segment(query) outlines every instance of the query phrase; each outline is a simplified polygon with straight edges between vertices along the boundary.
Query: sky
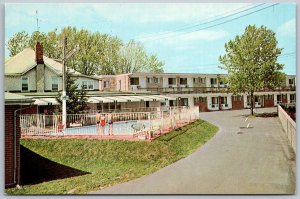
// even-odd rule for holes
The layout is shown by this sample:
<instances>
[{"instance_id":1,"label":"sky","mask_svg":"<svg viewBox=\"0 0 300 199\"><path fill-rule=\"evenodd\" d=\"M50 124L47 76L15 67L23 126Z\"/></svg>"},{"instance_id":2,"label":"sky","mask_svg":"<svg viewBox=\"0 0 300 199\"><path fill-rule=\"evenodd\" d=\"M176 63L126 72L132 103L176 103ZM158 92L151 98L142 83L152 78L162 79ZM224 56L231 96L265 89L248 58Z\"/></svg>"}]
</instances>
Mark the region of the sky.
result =
<instances>
[{"instance_id":1,"label":"sky","mask_svg":"<svg viewBox=\"0 0 300 199\"><path fill-rule=\"evenodd\" d=\"M246 26L255 24L257 26L263 25L275 32L279 48L283 48L282 54L277 61L285 65L284 70L285 74L296 74L296 4L280 3L187 3L169 3L165 4L149 3L145 4L116 3L112 4L104 3L82 4L77 3L67 4L32 4L5 4L5 43L16 33L23 30L30 34L38 29L43 32L47 32L67 26L74 26L96 32L105 33L120 37L125 43L132 39L142 43L148 53L153 53L165 63L164 72L193 73L227 73L219 67L219 56L225 53L225 43L244 33ZM5 57L10 54L5 48Z\"/></svg>"}]
</instances>

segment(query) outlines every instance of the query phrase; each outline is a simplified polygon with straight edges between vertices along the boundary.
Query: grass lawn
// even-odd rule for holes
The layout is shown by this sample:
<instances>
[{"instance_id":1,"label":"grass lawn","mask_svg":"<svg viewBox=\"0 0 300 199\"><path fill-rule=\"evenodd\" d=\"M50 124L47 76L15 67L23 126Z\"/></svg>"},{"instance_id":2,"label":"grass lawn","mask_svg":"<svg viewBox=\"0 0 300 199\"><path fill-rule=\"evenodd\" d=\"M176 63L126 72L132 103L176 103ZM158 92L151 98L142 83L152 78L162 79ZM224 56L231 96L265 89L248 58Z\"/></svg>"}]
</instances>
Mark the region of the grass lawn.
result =
<instances>
[{"instance_id":1,"label":"grass lawn","mask_svg":"<svg viewBox=\"0 0 300 199\"><path fill-rule=\"evenodd\" d=\"M219 128L203 120L197 120L196 122L176 130L166 135L160 137L152 142L136 141L102 140L80 139L30 139L22 140L21 144L32 151L56 163L82 171L88 172L88 174L50 181L32 185L23 185L21 190L14 188L6 189L6 194L80 194L110 186L114 184L128 181L154 172L176 161L189 155L214 136Z\"/></svg>"}]
</instances>

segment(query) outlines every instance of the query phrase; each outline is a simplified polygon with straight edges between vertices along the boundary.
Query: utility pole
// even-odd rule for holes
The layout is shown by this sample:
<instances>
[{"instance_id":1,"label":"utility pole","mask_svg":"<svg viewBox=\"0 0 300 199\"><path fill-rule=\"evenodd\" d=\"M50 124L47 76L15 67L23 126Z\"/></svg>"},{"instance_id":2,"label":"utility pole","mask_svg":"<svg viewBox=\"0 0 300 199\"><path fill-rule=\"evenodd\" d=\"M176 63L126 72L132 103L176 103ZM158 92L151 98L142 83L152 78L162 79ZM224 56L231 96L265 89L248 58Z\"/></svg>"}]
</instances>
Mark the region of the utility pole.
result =
<instances>
[{"instance_id":1,"label":"utility pole","mask_svg":"<svg viewBox=\"0 0 300 199\"><path fill-rule=\"evenodd\" d=\"M62 121L63 127L65 130L66 126L66 115L67 117L66 104L67 97L66 94L66 62L66 52L67 42L67 38L68 37L64 36L63 47L63 51L62 68L63 76L63 80L62 85L63 83L62 100Z\"/></svg>"},{"instance_id":2,"label":"utility pole","mask_svg":"<svg viewBox=\"0 0 300 199\"><path fill-rule=\"evenodd\" d=\"M63 80L62 85L63 83L63 89L61 98L62 100L62 119L63 129L67 128L66 127L67 114L66 105L66 101L68 98L68 96L66 94L66 87L67 81L66 70L67 72L66 65L66 60L72 56L75 53L80 50L79 45L75 46L77 47L75 48L67 54L66 55L67 43L67 38L68 37L64 36L63 45L63 53L62 66Z\"/></svg>"}]
</instances>

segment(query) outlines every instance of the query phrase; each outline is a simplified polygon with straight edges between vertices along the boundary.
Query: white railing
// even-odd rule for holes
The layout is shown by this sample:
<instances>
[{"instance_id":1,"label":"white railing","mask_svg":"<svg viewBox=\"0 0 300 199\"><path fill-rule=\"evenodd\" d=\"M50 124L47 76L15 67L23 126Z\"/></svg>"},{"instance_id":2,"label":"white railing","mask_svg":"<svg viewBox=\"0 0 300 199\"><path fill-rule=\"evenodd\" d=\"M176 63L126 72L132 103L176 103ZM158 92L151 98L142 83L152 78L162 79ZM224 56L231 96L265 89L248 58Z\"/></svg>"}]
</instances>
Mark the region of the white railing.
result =
<instances>
[{"instance_id":1,"label":"white railing","mask_svg":"<svg viewBox=\"0 0 300 199\"><path fill-rule=\"evenodd\" d=\"M116 113L133 112L148 112L159 111L160 109L160 107L139 107L135 108L130 108L114 109L105 109L101 110L103 109L97 110L89 110L84 113L92 114L95 114L99 112L110 113Z\"/></svg>"},{"instance_id":2,"label":"white railing","mask_svg":"<svg viewBox=\"0 0 300 199\"><path fill-rule=\"evenodd\" d=\"M296 123L286 112L281 106L282 105L278 105L278 116L283 128L285 133L286 133L288 140L292 147L295 153L296 153Z\"/></svg>"},{"instance_id":3,"label":"white railing","mask_svg":"<svg viewBox=\"0 0 300 199\"><path fill-rule=\"evenodd\" d=\"M134 126L142 126L141 131L145 131L156 130L162 132L167 132L175 128L191 122L199 118L198 107L188 108L190 107L170 107L167 111L139 112L106 113L100 113L103 118L103 115L106 119L106 123L102 129L96 125L96 114L67 114L67 124L65 128L62 124L62 116L60 115L25 114L20 116L21 136L31 136L40 135L44 136L49 135L61 136L72 135L99 135L111 133L115 135L133 135L138 131ZM110 113L113 124L109 126L107 120Z\"/></svg>"}]
</instances>

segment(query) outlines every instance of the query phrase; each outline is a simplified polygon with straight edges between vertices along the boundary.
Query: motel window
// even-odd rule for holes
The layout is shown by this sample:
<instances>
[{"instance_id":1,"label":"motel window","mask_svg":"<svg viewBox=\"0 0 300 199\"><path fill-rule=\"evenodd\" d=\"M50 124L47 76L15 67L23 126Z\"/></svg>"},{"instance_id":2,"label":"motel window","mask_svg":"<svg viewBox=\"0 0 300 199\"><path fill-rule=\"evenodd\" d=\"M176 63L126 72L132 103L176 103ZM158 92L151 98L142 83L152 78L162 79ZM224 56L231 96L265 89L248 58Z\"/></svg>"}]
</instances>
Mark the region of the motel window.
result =
<instances>
[{"instance_id":1,"label":"motel window","mask_svg":"<svg viewBox=\"0 0 300 199\"><path fill-rule=\"evenodd\" d=\"M133 78L130 78L130 84L133 85L139 85L139 78L137 77Z\"/></svg>"},{"instance_id":2,"label":"motel window","mask_svg":"<svg viewBox=\"0 0 300 199\"><path fill-rule=\"evenodd\" d=\"M83 89L89 90L93 90L94 88L94 86L93 81L83 81L82 83ZM107 81L104 81L104 87L106 87L105 82Z\"/></svg>"},{"instance_id":3,"label":"motel window","mask_svg":"<svg viewBox=\"0 0 300 199\"><path fill-rule=\"evenodd\" d=\"M205 78L200 78L199 76L199 81L201 84L205 83Z\"/></svg>"},{"instance_id":4,"label":"motel window","mask_svg":"<svg viewBox=\"0 0 300 199\"><path fill-rule=\"evenodd\" d=\"M295 101L295 96L296 95L292 94L290 96L290 101L293 102Z\"/></svg>"},{"instance_id":5,"label":"motel window","mask_svg":"<svg viewBox=\"0 0 300 199\"><path fill-rule=\"evenodd\" d=\"M216 85L217 83L217 78L211 78L210 81L211 85Z\"/></svg>"},{"instance_id":6,"label":"motel window","mask_svg":"<svg viewBox=\"0 0 300 199\"><path fill-rule=\"evenodd\" d=\"M227 104L227 97L221 97L221 104Z\"/></svg>"},{"instance_id":7,"label":"motel window","mask_svg":"<svg viewBox=\"0 0 300 199\"><path fill-rule=\"evenodd\" d=\"M104 81L104 88L108 88L109 86L109 81Z\"/></svg>"},{"instance_id":8,"label":"motel window","mask_svg":"<svg viewBox=\"0 0 300 199\"><path fill-rule=\"evenodd\" d=\"M169 85L176 85L176 78L168 78L168 81Z\"/></svg>"},{"instance_id":9,"label":"motel window","mask_svg":"<svg viewBox=\"0 0 300 199\"><path fill-rule=\"evenodd\" d=\"M180 78L180 84L182 85L186 85L187 83L187 78Z\"/></svg>"},{"instance_id":10,"label":"motel window","mask_svg":"<svg viewBox=\"0 0 300 199\"><path fill-rule=\"evenodd\" d=\"M281 102L282 100L281 99L281 95L277 95L277 102Z\"/></svg>"},{"instance_id":11,"label":"motel window","mask_svg":"<svg viewBox=\"0 0 300 199\"><path fill-rule=\"evenodd\" d=\"M287 99L287 95L285 93L283 96L282 94L282 99L286 99L285 100Z\"/></svg>"},{"instance_id":12,"label":"motel window","mask_svg":"<svg viewBox=\"0 0 300 199\"><path fill-rule=\"evenodd\" d=\"M194 97L194 104L197 104L199 101L199 97Z\"/></svg>"},{"instance_id":13,"label":"motel window","mask_svg":"<svg viewBox=\"0 0 300 199\"><path fill-rule=\"evenodd\" d=\"M176 106L176 100L170 100L169 102L169 106Z\"/></svg>"},{"instance_id":14,"label":"motel window","mask_svg":"<svg viewBox=\"0 0 300 199\"><path fill-rule=\"evenodd\" d=\"M225 81L221 79L220 82L220 86L226 86L225 82L223 82Z\"/></svg>"},{"instance_id":15,"label":"motel window","mask_svg":"<svg viewBox=\"0 0 300 199\"><path fill-rule=\"evenodd\" d=\"M289 84L292 85L294 84L294 79L289 79Z\"/></svg>"},{"instance_id":16,"label":"motel window","mask_svg":"<svg viewBox=\"0 0 300 199\"><path fill-rule=\"evenodd\" d=\"M21 76L21 81L22 91L28 91L29 78L25 76L23 76L22 78Z\"/></svg>"},{"instance_id":17,"label":"motel window","mask_svg":"<svg viewBox=\"0 0 300 199\"><path fill-rule=\"evenodd\" d=\"M166 102L161 102L160 105L162 106L166 106Z\"/></svg>"},{"instance_id":18,"label":"motel window","mask_svg":"<svg viewBox=\"0 0 300 199\"><path fill-rule=\"evenodd\" d=\"M52 79L52 91L58 91L58 77L54 76L50 79Z\"/></svg>"},{"instance_id":19,"label":"motel window","mask_svg":"<svg viewBox=\"0 0 300 199\"><path fill-rule=\"evenodd\" d=\"M212 97L212 104L218 104L218 97Z\"/></svg>"}]
</instances>

